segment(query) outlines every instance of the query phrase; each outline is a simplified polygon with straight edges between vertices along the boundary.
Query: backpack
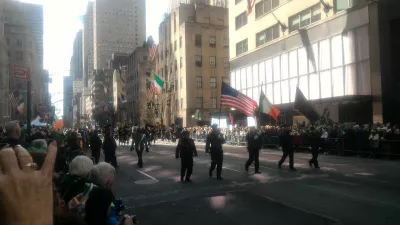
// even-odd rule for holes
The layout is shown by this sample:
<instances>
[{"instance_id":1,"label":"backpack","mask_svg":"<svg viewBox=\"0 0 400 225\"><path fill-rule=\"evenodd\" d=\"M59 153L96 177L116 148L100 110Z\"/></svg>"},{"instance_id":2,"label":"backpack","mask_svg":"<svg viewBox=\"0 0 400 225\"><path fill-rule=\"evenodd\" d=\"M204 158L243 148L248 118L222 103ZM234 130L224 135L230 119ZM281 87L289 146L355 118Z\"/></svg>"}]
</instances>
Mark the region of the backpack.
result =
<instances>
[{"instance_id":1,"label":"backpack","mask_svg":"<svg viewBox=\"0 0 400 225\"><path fill-rule=\"evenodd\" d=\"M85 206L87 201L89 197L90 192L92 191L95 186L93 183L91 183L85 185L85 190L84 192L79 194L73 198L68 202L68 209L72 212L77 214L78 216L85 217Z\"/></svg>"}]
</instances>

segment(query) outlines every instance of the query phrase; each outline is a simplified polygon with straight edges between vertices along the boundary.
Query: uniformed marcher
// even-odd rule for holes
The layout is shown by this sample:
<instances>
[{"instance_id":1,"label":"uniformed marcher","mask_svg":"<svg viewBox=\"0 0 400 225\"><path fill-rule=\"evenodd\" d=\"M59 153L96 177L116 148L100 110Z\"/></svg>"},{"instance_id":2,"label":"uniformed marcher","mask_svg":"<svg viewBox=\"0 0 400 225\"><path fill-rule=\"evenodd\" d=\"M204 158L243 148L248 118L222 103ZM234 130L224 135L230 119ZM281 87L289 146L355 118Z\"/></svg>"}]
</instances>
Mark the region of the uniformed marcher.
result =
<instances>
[{"instance_id":1,"label":"uniformed marcher","mask_svg":"<svg viewBox=\"0 0 400 225\"><path fill-rule=\"evenodd\" d=\"M216 166L217 168L217 177L218 181L223 179L221 175L222 171L223 157L223 151L222 146L225 142L225 140L223 136L220 132L216 124L212 125L212 129L211 133L207 136L206 147L205 149L206 153L210 153L211 157L211 165L209 171L209 175L210 179L213 175L213 172Z\"/></svg>"},{"instance_id":2,"label":"uniformed marcher","mask_svg":"<svg viewBox=\"0 0 400 225\"><path fill-rule=\"evenodd\" d=\"M247 141L247 149L249 153L249 158L246 163L245 166L245 170L248 171L249 166L254 162L255 169L255 173L261 173L259 170L259 151L261 150L262 144L262 138L261 133L257 131L255 127L250 127L250 131L247 135L246 137Z\"/></svg>"},{"instance_id":3,"label":"uniformed marcher","mask_svg":"<svg viewBox=\"0 0 400 225\"><path fill-rule=\"evenodd\" d=\"M193 170L193 156L197 156L197 152L194 140L189 137L190 136L189 131L185 130L183 131L182 132L182 137L179 139L178 144L176 150L176 159L181 158L181 182L185 181L187 182L191 182L190 178Z\"/></svg>"},{"instance_id":4,"label":"uniformed marcher","mask_svg":"<svg viewBox=\"0 0 400 225\"><path fill-rule=\"evenodd\" d=\"M134 135L134 139L131 147L131 151L132 150L134 146L138 157L138 162L137 164L139 168L143 168L143 164L142 155L144 150L146 150L146 152L149 152L149 148L147 144L144 127L136 131Z\"/></svg>"},{"instance_id":5,"label":"uniformed marcher","mask_svg":"<svg viewBox=\"0 0 400 225\"><path fill-rule=\"evenodd\" d=\"M311 145L311 149L312 159L309 160L309 165L311 168L313 164L316 169L317 169L321 168L319 167L318 158L319 150L321 143L320 133L316 130L314 126L311 126L310 129L311 133L309 138Z\"/></svg>"},{"instance_id":6,"label":"uniformed marcher","mask_svg":"<svg viewBox=\"0 0 400 225\"><path fill-rule=\"evenodd\" d=\"M294 167L294 161L293 142L293 136L290 135L290 129L289 127L285 125L283 128L281 135L279 136L280 144L281 147L283 152L283 155L281 159L278 163L278 166L280 169L287 156L289 156L289 166L290 170L296 170Z\"/></svg>"}]
</instances>

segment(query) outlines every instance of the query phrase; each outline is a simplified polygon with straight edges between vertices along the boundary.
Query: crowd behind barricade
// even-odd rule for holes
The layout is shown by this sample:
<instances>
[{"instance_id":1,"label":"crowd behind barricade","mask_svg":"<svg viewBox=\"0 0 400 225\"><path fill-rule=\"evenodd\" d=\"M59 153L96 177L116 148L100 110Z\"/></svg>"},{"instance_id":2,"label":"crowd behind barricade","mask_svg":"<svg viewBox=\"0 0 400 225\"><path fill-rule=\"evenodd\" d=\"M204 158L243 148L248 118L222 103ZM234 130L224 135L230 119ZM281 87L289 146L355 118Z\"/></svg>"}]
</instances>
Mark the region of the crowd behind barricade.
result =
<instances>
[{"instance_id":1,"label":"crowd behind barricade","mask_svg":"<svg viewBox=\"0 0 400 225\"><path fill-rule=\"evenodd\" d=\"M26 128L17 121L12 121L4 126L0 126L0 203L0 224L11 225L15 224L90 225L131 225L135 223L136 217L122 214L124 209L121 199L117 199L111 189L116 179L116 162L111 155L115 156L116 144L110 128L106 128L101 132L82 129L78 131L68 130L55 131L50 127L32 127L31 134L27 135ZM100 148L105 152L107 162L99 162ZM90 142L93 158L86 156L85 151ZM100 138L99 133L104 133L104 139ZM13 191L18 184L18 192ZM18 171L14 167L19 167Z\"/></svg>"},{"instance_id":2,"label":"crowd behind barricade","mask_svg":"<svg viewBox=\"0 0 400 225\"><path fill-rule=\"evenodd\" d=\"M381 155L400 155L400 126L387 124L385 125L380 124L370 125L352 125L344 124L322 125L312 126L304 124L296 124L290 127L293 138L296 151L301 151L309 148L311 144L309 138L311 134L311 127L314 127L321 139L320 146L321 150L326 154L352 155L357 154L364 154L371 157L375 157ZM221 129L221 132L224 136L227 144L246 146L246 136L251 128L241 126ZM279 136L282 131L282 126L274 126L266 125L257 128L262 134L264 148L279 148ZM191 138L199 142L205 142L206 137L211 131L211 126L197 126L195 127L185 128L190 131Z\"/></svg>"}]
</instances>

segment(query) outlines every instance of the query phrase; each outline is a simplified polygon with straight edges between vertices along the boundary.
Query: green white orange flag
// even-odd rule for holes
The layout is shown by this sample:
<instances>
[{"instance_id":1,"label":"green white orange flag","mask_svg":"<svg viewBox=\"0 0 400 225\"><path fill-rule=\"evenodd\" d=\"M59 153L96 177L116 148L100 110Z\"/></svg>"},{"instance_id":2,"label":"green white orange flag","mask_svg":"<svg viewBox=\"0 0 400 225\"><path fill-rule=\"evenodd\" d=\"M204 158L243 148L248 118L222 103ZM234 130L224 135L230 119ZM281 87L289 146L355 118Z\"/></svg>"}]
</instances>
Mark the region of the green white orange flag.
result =
<instances>
[{"instance_id":1,"label":"green white orange flag","mask_svg":"<svg viewBox=\"0 0 400 225\"><path fill-rule=\"evenodd\" d=\"M24 98L20 98L18 104L17 111L18 109L19 114L23 114L25 110L24 109L24 100L25 102Z\"/></svg>"},{"instance_id":2,"label":"green white orange flag","mask_svg":"<svg viewBox=\"0 0 400 225\"><path fill-rule=\"evenodd\" d=\"M277 121L280 113L279 109L276 108L267 98L262 90L260 96L258 112L267 114L269 115Z\"/></svg>"},{"instance_id":3,"label":"green white orange flag","mask_svg":"<svg viewBox=\"0 0 400 225\"><path fill-rule=\"evenodd\" d=\"M161 77L154 73L154 87L157 94L161 94L162 91L164 86L165 81Z\"/></svg>"}]
</instances>

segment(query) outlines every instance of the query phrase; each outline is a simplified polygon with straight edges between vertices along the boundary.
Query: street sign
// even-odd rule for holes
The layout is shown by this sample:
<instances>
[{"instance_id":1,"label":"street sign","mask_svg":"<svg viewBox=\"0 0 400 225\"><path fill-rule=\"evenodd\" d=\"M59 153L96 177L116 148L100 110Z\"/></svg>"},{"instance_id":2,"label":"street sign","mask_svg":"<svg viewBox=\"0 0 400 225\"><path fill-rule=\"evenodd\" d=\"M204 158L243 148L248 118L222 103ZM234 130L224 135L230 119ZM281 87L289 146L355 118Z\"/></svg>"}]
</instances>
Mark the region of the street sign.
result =
<instances>
[{"instance_id":1,"label":"street sign","mask_svg":"<svg viewBox=\"0 0 400 225\"><path fill-rule=\"evenodd\" d=\"M17 79L29 80L30 78L30 68L17 65L14 65L14 78Z\"/></svg>"},{"instance_id":2,"label":"street sign","mask_svg":"<svg viewBox=\"0 0 400 225\"><path fill-rule=\"evenodd\" d=\"M79 81L73 81L73 94L80 93L82 93L83 87L83 81L77 80Z\"/></svg>"}]
</instances>

